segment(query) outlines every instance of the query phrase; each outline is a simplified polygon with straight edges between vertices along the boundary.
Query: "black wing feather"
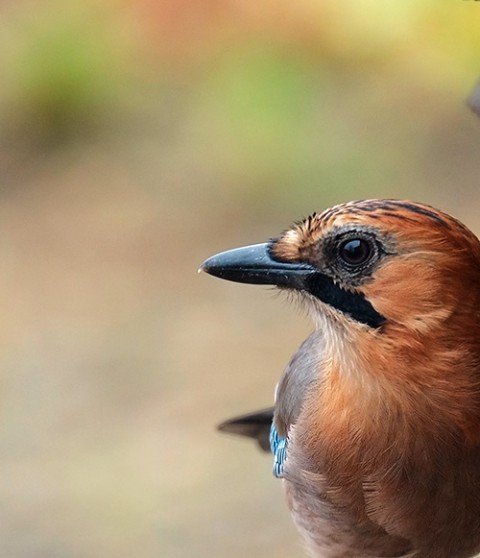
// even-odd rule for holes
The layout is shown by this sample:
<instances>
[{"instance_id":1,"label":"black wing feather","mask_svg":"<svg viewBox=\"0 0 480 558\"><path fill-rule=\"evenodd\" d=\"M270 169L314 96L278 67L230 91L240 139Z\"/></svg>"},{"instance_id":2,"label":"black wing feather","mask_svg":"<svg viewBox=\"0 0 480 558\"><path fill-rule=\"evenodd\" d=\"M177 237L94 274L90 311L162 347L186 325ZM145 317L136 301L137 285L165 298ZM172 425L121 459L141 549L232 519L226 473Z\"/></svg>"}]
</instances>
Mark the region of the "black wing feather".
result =
<instances>
[{"instance_id":1,"label":"black wing feather","mask_svg":"<svg viewBox=\"0 0 480 558\"><path fill-rule=\"evenodd\" d=\"M269 441L271 425L273 420L274 407L250 413L224 421L217 428L223 432L249 437L255 439L258 443L262 450L270 452L270 443Z\"/></svg>"}]
</instances>

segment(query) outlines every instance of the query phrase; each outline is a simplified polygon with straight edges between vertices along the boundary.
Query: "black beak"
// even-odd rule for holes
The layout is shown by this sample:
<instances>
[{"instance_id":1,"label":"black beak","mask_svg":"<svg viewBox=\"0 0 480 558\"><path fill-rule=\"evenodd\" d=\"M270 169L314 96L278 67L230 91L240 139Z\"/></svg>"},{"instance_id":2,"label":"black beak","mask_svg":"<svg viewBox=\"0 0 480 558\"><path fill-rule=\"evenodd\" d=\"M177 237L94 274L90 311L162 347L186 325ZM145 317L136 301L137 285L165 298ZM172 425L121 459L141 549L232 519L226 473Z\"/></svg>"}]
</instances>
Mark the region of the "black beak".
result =
<instances>
[{"instance_id":1,"label":"black beak","mask_svg":"<svg viewBox=\"0 0 480 558\"><path fill-rule=\"evenodd\" d=\"M344 289L330 277L308 263L291 263L279 261L271 256L270 244L264 243L231 250L217 254L208 259L201 265L200 269L211 275L227 280L244 283L273 285L307 292L325 303L349 316L356 321L374 328L379 328L386 320L360 292L353 292Z\"/></svg>"},{"instance_id":2,"label":"black beak","mask_svg":"<svg viewBox=\"0 0 480 558\"><path fill-rule=\"evenodd\" d=\"M273 285L301 290L306 290L306 279L319 271L310 265L302 263L289 263L280 261L273 258L270 253L270 247L269 243L263 243L230 250L215 255L209 258L201 265L200 269L211 275L227 280L244 283Z\"/></svg>"}]
</instances>

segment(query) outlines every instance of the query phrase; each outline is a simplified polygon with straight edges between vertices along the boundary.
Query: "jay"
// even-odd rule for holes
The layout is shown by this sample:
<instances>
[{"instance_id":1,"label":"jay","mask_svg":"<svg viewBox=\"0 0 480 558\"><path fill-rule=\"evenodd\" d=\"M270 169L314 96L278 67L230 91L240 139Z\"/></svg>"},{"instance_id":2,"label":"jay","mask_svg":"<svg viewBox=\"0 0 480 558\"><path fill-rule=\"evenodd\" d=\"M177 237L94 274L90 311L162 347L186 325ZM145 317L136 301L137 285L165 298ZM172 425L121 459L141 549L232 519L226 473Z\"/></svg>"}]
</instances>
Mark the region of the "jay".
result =
<instances>
[{"instance_id":1,"label":"jay","mask_svg":"<svg viewBox=\"0 0 480 558\"><path fill-rule=\"evenodd\" d=\"M223 252L205 260L201 269L212 275L236 282L272 285L297 295L308 309L316 328L293 357L276 387L275 407L227 421L220 429L253 437L274 455L274 474L282 479L293 518L313 558L469 558L480 551L480 331L480 243L476 236L456 219L427 205L400 200L364 200L339 205L299 222L269 242Z\"/></svg>"}]
</instances>

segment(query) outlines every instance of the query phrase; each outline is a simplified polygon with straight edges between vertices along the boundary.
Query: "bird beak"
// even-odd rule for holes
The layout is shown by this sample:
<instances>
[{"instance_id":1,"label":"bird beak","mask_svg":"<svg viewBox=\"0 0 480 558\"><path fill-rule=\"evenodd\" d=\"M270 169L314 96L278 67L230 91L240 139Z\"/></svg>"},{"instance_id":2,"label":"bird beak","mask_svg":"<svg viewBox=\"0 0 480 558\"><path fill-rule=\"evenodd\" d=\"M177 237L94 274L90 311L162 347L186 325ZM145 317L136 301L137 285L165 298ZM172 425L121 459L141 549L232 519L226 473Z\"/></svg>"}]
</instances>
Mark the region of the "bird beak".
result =
<instances>
[{"instance_id":1,"label":"bird beak","mask_svg":"<svg viewBox=\"0 0 480 558\"><path fill-rule=\"evenodd\" d=\"M273 285L281 287L293 288L299 290L306 290L306 278L319 271L312 266L304 263L290 263L277 260L271 256L269 243L264 243L239 248L219 253L209 258L201 265L200 269L211 275L227 280L244 283Z\"/></svg>"},{"instance_id":2,"label":"bird beak","mask_svg":"<svg viewBox=\"0 0 480 558\"><path fill-rule=\"evenodd\" d=\"M348 291L335 283L333 279L308 263L291 263L278 260L271 256L271 244L264 243L231 250L217 254L208 259L201 265L200 270L217 277L232 281L244 283L273 285L283 288L293 289L309 293L323 302L349 316L355 320L372 328L379 328L387 319L377 311L361 292L354 292Z\"/></svg>"}]
</instances>

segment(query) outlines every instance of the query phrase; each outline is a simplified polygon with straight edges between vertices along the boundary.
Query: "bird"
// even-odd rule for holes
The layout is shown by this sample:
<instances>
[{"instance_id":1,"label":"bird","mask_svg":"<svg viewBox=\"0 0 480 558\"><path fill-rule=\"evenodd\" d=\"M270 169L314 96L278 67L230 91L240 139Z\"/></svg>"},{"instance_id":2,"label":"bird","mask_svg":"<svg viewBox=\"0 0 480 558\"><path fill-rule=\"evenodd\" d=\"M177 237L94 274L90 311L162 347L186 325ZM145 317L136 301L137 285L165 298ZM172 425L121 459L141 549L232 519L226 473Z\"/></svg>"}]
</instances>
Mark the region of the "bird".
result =
<instances>
[{"instance_id":1,"label":"bird","mask_svg":"<svg viewBox=\"0 0 480 558\"><path fill-rule=\"evenodd\" d=\"M274 406L224 422L219 429L256 438L261 448L273 451L273 473L282 480L291 514L312 558L468 558L480 552L480 243L476 236L456 218L426 204L394 199L372 199L344 203L305 218L267 242L222 252L207 259L200 269L211 275L235 282L275 286L302 301L313 320L314 330L289 362L277 385Z\"/></svg>"}]
</instances>

